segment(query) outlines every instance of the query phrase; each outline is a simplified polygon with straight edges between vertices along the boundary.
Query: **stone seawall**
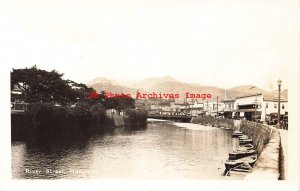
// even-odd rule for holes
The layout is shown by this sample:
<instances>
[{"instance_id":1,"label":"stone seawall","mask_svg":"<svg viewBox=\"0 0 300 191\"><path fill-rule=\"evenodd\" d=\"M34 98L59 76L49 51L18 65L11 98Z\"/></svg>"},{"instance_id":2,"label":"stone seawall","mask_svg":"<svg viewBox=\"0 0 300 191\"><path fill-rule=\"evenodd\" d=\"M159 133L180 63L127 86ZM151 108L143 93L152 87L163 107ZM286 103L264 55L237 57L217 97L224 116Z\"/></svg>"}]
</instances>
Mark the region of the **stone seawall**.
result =
<instances>
[{"instance_id":1,"label":"stone seawall","mask_svg":"<svg viewBox=\"0 0 300 191\"><path fill-rule=\"evenodd\" d=\"M256 149L259 156L254 168L253 172L246 176L245 179L259 179L265 176L269 179L278 179L280 175L280 136L278 131L276 128L262 124L243 120L221 119L209 117L203 116L205 117L200 117L192 118L191 123L211 124L215 126L222 127L227 127L232 129L241 131L253 139L253 145Z\"/></svg>"},{"instance_id":2,"label":"stone seawall","mask_svg":"<svg viewBox=\"0 0 300 191\"><path fill-rule=\"evenodd\" d=\"M11 137L12 141L17 140L21 140L29 133L27 132L32 132L33 121L32 123L33 114L31 113L13 113L11 116Z\"/></svg>"},{"instance_id":3,"label":"stone seawall","mask_svg":"<svg viewBox=\"0 0 300 191\"><path fill-rule=\"evenodd\" d=\"M259 155L260 155L266 145L268 144L271 137L272 131L275 129L271 127L260 123L251 122L249 121L244 120L240 122L239 130L253 139L253 144L257 151Z\"/></svg>"},{"instance_id":4,"label":"stone seawall","mask_svg":"<svg viewBox=\"0 0 300 191\"><path fill-rule=\"evenodd\" d=\"M11 113L11 135L12 141L32 141L36 138L43 141L63 139L68 140L73 139L75 140L82 137L87 138L91 135L95 133L103 133L110 132L114 130L118 127L126 128L126 130L132 130L145 129L146 125L147 115L139 111L131 110L130 115L122 116L118 115L108 116L99 114L95 112L91 112L87 111L81 115L72 115L72 113L68 113L63 111L59 112L46 111L42 113L44 115L36 115L33 113L29 113L25 112L21 113Z\"/></svg>"}]
</instances>

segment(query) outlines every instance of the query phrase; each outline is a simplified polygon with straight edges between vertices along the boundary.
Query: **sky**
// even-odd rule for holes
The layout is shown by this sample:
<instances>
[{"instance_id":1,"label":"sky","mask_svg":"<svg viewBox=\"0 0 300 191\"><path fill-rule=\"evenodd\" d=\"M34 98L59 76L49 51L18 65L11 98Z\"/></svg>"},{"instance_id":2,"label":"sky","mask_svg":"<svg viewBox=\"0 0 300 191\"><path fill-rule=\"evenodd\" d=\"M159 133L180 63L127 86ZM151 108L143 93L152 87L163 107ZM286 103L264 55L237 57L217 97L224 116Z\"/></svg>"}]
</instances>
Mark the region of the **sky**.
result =
<instances>
[{"instance_id":1,"label":"sky","mask_svg":"<svg viewBox=\"0 0 300 191\"><path fill-rule=\"evenodd\" d=\"M267 90L277 90L277 79L283 80L283 88L287 88L288 72L288 65L295 56L295 51L291 51L297 42L293 39L297 34L298 21L295 15L295 1L277 0L166 0L84 0L27 0L1 0L0 5L0 18L1 62L12 68L19 68L30 67L34 65L41 69L50 70L54 69L64 74L65 78L84 83L94 78L99 77L118 80L139 80L149 77L158 77L168 75L181 81L228 88L240 85L252 84Z\"/></svg>"}]
</instances>

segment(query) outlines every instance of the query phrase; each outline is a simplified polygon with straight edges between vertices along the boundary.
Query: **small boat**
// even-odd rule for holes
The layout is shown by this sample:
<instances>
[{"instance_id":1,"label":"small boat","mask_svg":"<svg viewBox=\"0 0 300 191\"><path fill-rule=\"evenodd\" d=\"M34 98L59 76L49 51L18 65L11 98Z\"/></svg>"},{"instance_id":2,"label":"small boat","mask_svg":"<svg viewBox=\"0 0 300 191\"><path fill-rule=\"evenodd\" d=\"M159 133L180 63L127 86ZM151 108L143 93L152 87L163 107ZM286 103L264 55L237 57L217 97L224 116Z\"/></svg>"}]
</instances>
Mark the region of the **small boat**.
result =
<instances>
[{"instance_id":1,"label":"small boat","mask_svg":"<svg viewBox=\"0 0 300 191\"><path fill-rule=\"evenodd\" d=\"M255 154L256 154L256 150L252 149L248 150L240 151L233 151L229 153L229 159L232 160L240 159L241 158Z\"/></svg>"},{"instance_id":2,"label":"small boat","mask_svg":"<svg viewBox=\"0 0 300 191\"><path fill-rule=\"evenodd\" d=\"M242 151L254 149L254 146L251 144L244 144L246 145L242 145L237 148L237 151Z\"/></svg>"},{"instance_id":3,"label":"small boat","mask_svg":"<svg viewBox=\"0 0 300 191\"><path fill-rule=\"evenodd\" d=\"M244 176L244 173L248 173L252 171L253 169L253 167L248 164L242 163L244 164L239 165L228 170L227 171L225 170L222 175L227 176L233 176L231 175L235 176L236 175L240 177L241 175Z\"/></svg>"},{"instance_id":4,"label":"small boat","mask_svg":"<svg viewBox=\"0 0 300 191\"><path fill-rule=\"evenodd\" d=\"M232 133L241 134L243 134L243 132L236 130Z\"/></svg>"},{"instance_id":5,"label":"small boat","mask_svg":"<svg viewBox=\"0 0 300 191\"><path fill-rule=\"evenodd\" d=\"M246 157L240 159L234 160L229 159L224 162L225 166L225 170L224 174L226 175L228 171L232 170L233 168L238 167L242 165L250 165L250 167L254 167L253 166L257 159L257 154L256 154Z\"/></svg>"},{"instance_id":6,"label":"small boat","mask_svg":"<svg viewBox=\"0 0 300 191\"><path fill-rule=\"evenodd\" d=\"M249 144L253 144L253 141L250 137L249 139L239 140L239 144L242 145Z\"/></svg>"},{"instance_id":7,"label":"small boat","mask_svg":"<svg viewBox=\"0 0 300 191\"><path fill-rule=\"evenodd\" d=\"M246 135L242 135L238 137L240 141L241 140L245 140L250 138Z\"/></svg>"},{"instance_id":8,"label":"small boat","mask_svg":"<svg viewBox=\"0 0 300 191\"><path fill-rule=\"evenodd\" d=\"M231 130L231 128L227 127L225 127L225 130Z\"/></svg>"},{"instance_id":9,"label":"small boat","mask_svg":"<svg viewBox=\"0 0 300 191\"><path fill-rule=\"evenodd\" d=\"M238 137L243 135L244 134L240 131L234 131L232 135L232 137Z\"/></svg>"},{"instance_id":10,"label":"small boat","mask_svg":"<svg viewBox=\"0 0 300 191\"><path fill-rule=\"evenodd\" d=\"M252 170L252 166L251 166L247 164L244 163L236 167L231 169L231 173L232 171L241 172L251 172Z\"/></svg>"}]
</instances>

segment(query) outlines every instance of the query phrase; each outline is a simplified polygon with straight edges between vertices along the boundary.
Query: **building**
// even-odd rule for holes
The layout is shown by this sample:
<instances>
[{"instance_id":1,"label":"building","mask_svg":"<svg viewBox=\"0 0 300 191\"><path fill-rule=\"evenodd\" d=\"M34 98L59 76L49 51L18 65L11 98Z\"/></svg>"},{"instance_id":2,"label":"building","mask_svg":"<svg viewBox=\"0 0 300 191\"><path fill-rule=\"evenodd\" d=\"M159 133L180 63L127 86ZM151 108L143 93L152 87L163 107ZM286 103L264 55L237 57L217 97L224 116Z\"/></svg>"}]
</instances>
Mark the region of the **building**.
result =
<instances>
[{"instance_id":1,"label":"building","mask_svg":"<svg viewBox=\"0 0 300 191\"><path fill-rule=\"evenodd\" d=\"M278 97L270 96L264 96L262 107L262 112L261 121L273 124L277 124L278 108ZM281 116L285 116L287 119L288 113L288 100L284 98L281 95L280 102L280 114Z\"/></svg>"},{"instance_id":2,"label":"building","mask_svg":"<svg viewBox=\"0 0 300 191\"><path fill-rule=\"evenodd\" d=\"M275 97L271 95L264 95L260 93L260 94L249 95L245 96L237 97L235 100L234 104L234 108L232 112L232 117L235 118L244 118L248 120L253 120L261 122L265 122L273 115L277 115L278 109L278 97ZM283 115L287 115L288 110L287 106L287 102L288 101L283 98L281 98L281 103L280 108L281 106L280 114Z\"/></svg>"},{"instance_id":3,"label":"building","mask_svg":"<svg viewBox=\"0 0 300 191\"><path fill-rule=\"evenodd\" d=\"M225 104L222 102L218 102L214 101L208 102L208 101L202 105L204 106L204 111L205 115L216 116L217 116L217 112L219 117L220 113L222 116L224 113Z\"/></svg>"},{"instance_id":4,"label":"building","mask_svg":"<svg viewBox=\"0 0 300 191\"><path fill-rule=\"evenodd\" d=\"M226 99L223 101L224 105L224 117L227 118L232 118L233 115L232 115L234 108L235 98L231 98L233 99Z\"/></svg>"},{"instance_id":5,"label":"building","mask_svg":"<svg viewBox=\"0 0 300 191\"><path fill-rule=\"evenodd\" d=\"M22 90L16 85L12 85L11 90L11 111L14 112L21 112L26 111L28 107L28 103L26 103L26 94L24 94Z\"/></svg>"},{"instance_id":6,"label":"building","mask_svg":"<svg viewBox=\"0 0 300 191\"><path fill-rule=\"evenodd\" d=\"M192 104L189 104L189 114L192 116L199 116L203 114L204 112L204 103L199 103L196 99L192 101Z\"/></svg>"},{"instance_id":7,"label":"building","mask_svg":"<svg viewBox=\"0 0 300 191\"><path fill-rule=\"evenodd\" d=\"M262 114L261 107L263 100L263 95L261 94L256 94L254 95L250 95L237 97L234 104L233 117L238 119L240 118L244 118L248 120L252 120L256 117L258 120L257 116L261 116Z\"/></svg>"},{"instance_id":8,"label":"building","mask_svg":"<svg viewBox=\"0 0 300 191\"><path fill-rule=\"evenodd\" d=\"M200 103L196 100L194 100L190 102L185 101L182 103L180 103L173 101L166 103L152 103L148 111L152 114L156 114L175 115L180 115L184 114L187 115L198 116L203 114L204 104L202 103Z\"/></svg>"}]
</instances>

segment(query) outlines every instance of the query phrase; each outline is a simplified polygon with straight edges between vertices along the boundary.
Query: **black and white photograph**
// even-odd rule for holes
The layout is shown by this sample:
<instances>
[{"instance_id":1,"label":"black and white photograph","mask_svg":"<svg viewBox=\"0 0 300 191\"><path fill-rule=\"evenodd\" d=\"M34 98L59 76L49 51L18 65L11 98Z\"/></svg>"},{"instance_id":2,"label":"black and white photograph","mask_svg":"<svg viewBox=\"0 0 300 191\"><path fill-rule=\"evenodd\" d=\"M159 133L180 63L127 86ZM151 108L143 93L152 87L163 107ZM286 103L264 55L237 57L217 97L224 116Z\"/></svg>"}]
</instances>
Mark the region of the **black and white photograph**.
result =
<instances>
[{"instance_id":1,"label":"black and white photograph","mask_svg":"<svg viewBox=\"0 0 300 191\"><path fill-rule=\"evenodd\" d=\"M1 72L3 85L1 99L3 118L1 156L8 156L1 159L1 179L6 180L4 190L38 190L42 184L47 189L66 190L68 181L73 181L73 190L84 188L106 190L220 190L253 190L266 186L273 190L299 190L299 108L299 23L299 2L279 0L230 0L180 0L174 1L138 0L94 0L28 1L0 1L0 31L1 53L0 60L5 66ZM84 187L91 180L96 187Z\"/></svg>"}]
</instances>

